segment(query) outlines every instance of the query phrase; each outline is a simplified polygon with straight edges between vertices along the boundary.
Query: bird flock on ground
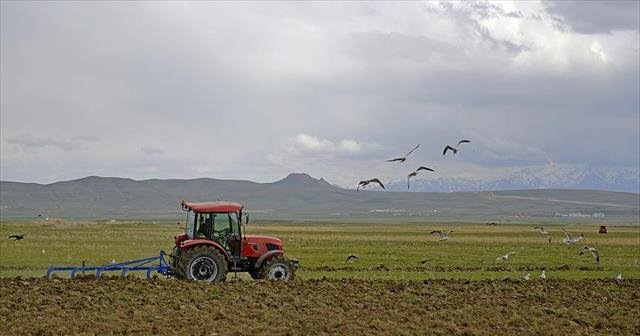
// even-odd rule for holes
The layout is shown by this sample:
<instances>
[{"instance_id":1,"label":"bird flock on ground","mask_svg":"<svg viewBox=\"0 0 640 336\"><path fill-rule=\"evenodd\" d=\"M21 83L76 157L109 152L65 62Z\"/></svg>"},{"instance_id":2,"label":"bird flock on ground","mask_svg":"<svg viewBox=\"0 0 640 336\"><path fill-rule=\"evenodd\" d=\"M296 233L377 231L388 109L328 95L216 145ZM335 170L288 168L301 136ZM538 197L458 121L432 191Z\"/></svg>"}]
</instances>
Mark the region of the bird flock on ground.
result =
<instances>
[{"instance_id":1,"label":"bird flock on ground","mask_svg":"<svg viewBox=\"0 0 640 336\"><path fill-rule=\"evenodd\" d=\"M384 185L379 178L373 178L371 179L358 181L357 191L366 188L369 184L374 183L378 185L383 189L386 189ZM444 148L442 156L445 156L450 150L454 155L458 153L460 145L466 143L471 143L471 141L466 139L458 141L456 145L452 146L447 144ZM407 189L410 189L410 182L411 178L416 176L422 171L437 172L433 169L425 166L421 166L416 169L407 175ZM416 151L420 146L420 144L418 144L403 156L387 160L385 162L394 163L404 163L412 153Z\"/></svg>"},{"instance_id":2,"label":"bird flock on ground","mask_svg":"<svg viewBox=\"0 0 640 336\"><path fill-rule=\"evenodd\" d=\"M584 239L584 234L577 235L570 232L563 228L560 228L564 235L562 242L566 245L571 245L575 244ZM600 262L600 258L599 253L594 247L585 246L580 250L578 252L580 256L586 253L591 253L595 261L599 266ZM552 234L544 229L543 227L535 227L540 235L544 237L550 244L552 240ZM504 261L508 260L511 255L518 254L514 251L498 257L495 261ZM546 274L543 273L542 278L546 278Z\"/></svg>"},{"instance_id":3,"label":"bird flock on ground","mask_svg":"<svg viewBox=\"0 0 640 336\"><path fill-rule=\"evenodd\" d=\"M562 242L566 245L572 245L577 243L584 239L584 234L581 233L578 235L572 233L563 228L560 228L564 235ZM579 256L590 253L594 259L596 264L600 266L600 255L596 248L588 246L585 246L578 251ZM454 231L451 230L434 230L429 233L437 237L438 241L448 241L450 233ZM550 244L552 240L552 234L544 229L543 227L535 227L538 233L548 241ZM510 258L519 253L514 250L496 258L496 262L507 262ZM345 264L356 261L360 261L359 257L353 254L346 257ZM539 278L544 281L547 277L546 270L542 270ZM531 275L529 272L520 279L527 281L531 279ZM618 274L614 279L620 281L622 280L622 275ZM420 262L423 265L434 259L427 259Z\"/></svg>"}]
</instances>

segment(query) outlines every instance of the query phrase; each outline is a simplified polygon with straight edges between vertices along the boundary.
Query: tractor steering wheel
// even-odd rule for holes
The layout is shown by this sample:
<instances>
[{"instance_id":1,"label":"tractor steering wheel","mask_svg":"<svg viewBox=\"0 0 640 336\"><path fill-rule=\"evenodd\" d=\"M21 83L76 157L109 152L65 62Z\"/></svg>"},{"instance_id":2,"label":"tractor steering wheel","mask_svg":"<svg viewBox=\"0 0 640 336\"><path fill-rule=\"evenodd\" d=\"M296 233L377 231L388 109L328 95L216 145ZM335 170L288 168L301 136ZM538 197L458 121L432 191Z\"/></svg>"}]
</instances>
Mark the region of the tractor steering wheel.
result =
<instances>
[{"instance_id":1,"label":"tractor steering wheel","mask_svg":"<svg viewBox=\"0 0 640 336\"><path fill-rule=\"evenodd\" d=\"M230 240L239 241L240 239L240 238L239 234L238 234L234 232L230 234L229 238Z\"/></svg>"},{"instance_id":2,"label":"tractor steering wheel","mask_svg":"<svg viewBox=\"0 0 640 336\"><path fill-rule=\"evenodd\" d=\"M220 241L226 241L229 237L231 233L231 230L227 228L220 230L217 235L218 236Z\"/></svg>"}]
</instances>

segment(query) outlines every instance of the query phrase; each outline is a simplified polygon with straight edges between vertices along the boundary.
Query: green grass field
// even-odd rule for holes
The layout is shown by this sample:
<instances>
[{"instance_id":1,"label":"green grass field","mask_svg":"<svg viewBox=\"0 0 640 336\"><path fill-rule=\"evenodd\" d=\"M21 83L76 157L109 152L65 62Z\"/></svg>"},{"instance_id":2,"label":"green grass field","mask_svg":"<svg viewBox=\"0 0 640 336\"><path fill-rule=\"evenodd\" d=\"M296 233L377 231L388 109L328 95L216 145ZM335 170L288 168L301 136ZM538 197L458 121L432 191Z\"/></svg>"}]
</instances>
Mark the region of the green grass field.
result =
<instances>
[{"instance_id":1,"label":"green grass field","mask_svg":"<svg viewBox=\"0 0 640 336\"><path fill-rule=\"evenodd\" d=\"M363 224L302 222L298 223L252 223L246 226L247 233L274 236L283 239L287 255L298 259L302 266L296 276L303 279L318 278L399 279L410 280L433 279L486 279L519 278L530 272L534 280L546 268L548 278L566 279L611 278L620 273L626 278L640 278L640 227L609 226L609 234L597 234L597 226L567 226L568 231L585 234L585 240L573 246L562 245L560 226L544 226L554 235L551 245L533 229L534 224L488 226L480 224L434 223L414 224ZM171 248L172 237L182 231L175 223L147 221L141 222L70 222L52 220L48 221L17 222L5 221L0 223L0 277L39 277L44 275L49 265L79 265L84 261L92 265L156 255L162 249L168 252ZM578 250L585 245L597 248L601 255L601 262L598 266L590 255L578 256ZM428 232L435 229L453 229L449 242L440 242ZM496 257L511 251L518 253L506 262L497 262ZM25 233L26 239L19 241L12 241L5 238L14 233ZM344 259L351 254L357 255L361 261L344 265Z\"/></svg>"}]
</instances>

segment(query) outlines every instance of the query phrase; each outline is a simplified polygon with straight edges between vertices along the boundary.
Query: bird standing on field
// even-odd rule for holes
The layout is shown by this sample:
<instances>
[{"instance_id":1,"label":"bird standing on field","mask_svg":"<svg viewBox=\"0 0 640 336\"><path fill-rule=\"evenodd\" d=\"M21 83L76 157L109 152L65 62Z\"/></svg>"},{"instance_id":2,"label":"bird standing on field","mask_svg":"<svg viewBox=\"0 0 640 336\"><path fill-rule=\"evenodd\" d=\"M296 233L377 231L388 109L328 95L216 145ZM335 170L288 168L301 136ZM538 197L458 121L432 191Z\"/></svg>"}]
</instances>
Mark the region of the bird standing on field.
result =
<instances>
[{"instance_id":1,"label":"bird standing on field","mask_svg":"<svg viewBox=\"0 0 640 336\"><path fill-rule=\"evenodd\" d=\"M546 278L546 270L543 270L540 276L540 279L545 280Z\"/></svg>"}]
</instances>

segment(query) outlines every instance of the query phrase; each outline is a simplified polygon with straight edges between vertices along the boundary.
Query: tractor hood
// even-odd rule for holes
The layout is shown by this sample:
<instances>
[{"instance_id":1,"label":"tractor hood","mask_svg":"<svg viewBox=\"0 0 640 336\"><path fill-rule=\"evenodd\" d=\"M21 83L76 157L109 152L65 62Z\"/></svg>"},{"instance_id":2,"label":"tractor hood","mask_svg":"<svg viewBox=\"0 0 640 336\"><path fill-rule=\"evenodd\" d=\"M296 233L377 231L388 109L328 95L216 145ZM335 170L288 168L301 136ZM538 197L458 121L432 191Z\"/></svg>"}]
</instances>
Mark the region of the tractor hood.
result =
<instances>
[{"instance_id":1,"label":"tractor hood","mask_svg":"<svg viewBox=\"0 0 640 336\"><path fill-rule=\"evenodd\" d=\"M247 235L246 234L245 239L247 243L259 243L268 244L266 243L274 244L280 246L282 246L282 240L277 238L268 236L251 235Z\"/></svg>"}]
</instances>

